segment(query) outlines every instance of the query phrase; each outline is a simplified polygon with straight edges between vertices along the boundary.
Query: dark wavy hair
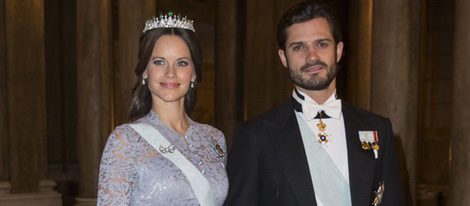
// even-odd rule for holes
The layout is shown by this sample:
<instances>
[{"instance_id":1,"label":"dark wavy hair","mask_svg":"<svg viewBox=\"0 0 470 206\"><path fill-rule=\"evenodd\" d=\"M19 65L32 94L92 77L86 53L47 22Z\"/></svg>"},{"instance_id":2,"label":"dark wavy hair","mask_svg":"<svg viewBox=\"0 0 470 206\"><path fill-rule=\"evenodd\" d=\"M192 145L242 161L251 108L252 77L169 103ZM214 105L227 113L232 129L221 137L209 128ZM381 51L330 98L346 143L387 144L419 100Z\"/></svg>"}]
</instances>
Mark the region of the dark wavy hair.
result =
<instances>
[{"instance_id":1,"label":"dark wavy hair","mask_svg":"<svg viewBox=\"0 0 470 206\"><path fill-rule=\"evenodd\" d=\"M308 21L312 19L321 17L327 20L331 29L334 40L336 44L342 41L341 27L339 23L336 18L334 11L327 5L318 1L308 0L296 4L285 12L281 18L277 28L277 40L278 48L285 50L285 45L287 38L287 28L294 24Z\"/></svg>"},{"instance_id":2,"label":"dark wavy hair","mask_svg":"<svg viewBox=\"0 0 470 206\"><path fill-rule=\"evenodd\" d=\"M193 31L187 29L173 28L157 28L155 29L149 30L142 34L139 45L138 60L135 70L135 75L137 76L137 80L134 85L132 99L129 114L129 121L137 120L147 114L152 109L152 100L150 91L147 84L142 85L142 75L146 69L152 53L154 46L158 39L164 35L175 35L184 40L190 51L196 75L196 81L199 82L202 80L202 54L200 45L196 35ZM190 115L196 100L196 86L193 88L189 87L189 90L185 96L184 108L186 113Z\"/></svg>"}]
</instances>

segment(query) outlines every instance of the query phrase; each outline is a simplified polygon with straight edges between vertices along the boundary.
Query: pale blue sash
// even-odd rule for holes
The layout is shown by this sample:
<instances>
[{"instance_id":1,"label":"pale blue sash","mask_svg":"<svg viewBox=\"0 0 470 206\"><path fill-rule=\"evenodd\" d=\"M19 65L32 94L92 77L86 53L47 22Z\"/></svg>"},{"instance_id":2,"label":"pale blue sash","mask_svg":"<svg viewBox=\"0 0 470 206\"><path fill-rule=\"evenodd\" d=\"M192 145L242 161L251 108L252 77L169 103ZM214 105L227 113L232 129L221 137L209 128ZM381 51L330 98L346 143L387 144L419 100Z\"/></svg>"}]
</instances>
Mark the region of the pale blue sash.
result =
<instances>
[{"instance_id":1,"label":"pale blue sash","mask_svg":"<svg viewBox=\"0 0 470 206\"><path fill-rule=\"evenodd\" d=\"M313 185L316 198L325 206L351 206L351 201L349 183L337 167L329 155L319 143L317 143L315 136L302 117L300 113L296 113L297 118L300 130L304 145Z\"/></svg>"},{"instance_id":2,"label":"pale blue sash","mask_svg":"<svg viewBox=\"0 0 470 206\"><path fill-rule=\"evenodd\" d=\"M173 146L170 151L168 149L164 152L160 151L160 147L168 148L172 145L167 139L163 137L159 131L152 126L144 123L137 123L128 125L132 128L138 133L163 156L172 162L183 172L190 184L195 195L199 202L201 206L215 206L216 201L214 195L211 195L210 189L211 190L209 182L205 176L178 150Z\"/></svg>"}]
</instances>

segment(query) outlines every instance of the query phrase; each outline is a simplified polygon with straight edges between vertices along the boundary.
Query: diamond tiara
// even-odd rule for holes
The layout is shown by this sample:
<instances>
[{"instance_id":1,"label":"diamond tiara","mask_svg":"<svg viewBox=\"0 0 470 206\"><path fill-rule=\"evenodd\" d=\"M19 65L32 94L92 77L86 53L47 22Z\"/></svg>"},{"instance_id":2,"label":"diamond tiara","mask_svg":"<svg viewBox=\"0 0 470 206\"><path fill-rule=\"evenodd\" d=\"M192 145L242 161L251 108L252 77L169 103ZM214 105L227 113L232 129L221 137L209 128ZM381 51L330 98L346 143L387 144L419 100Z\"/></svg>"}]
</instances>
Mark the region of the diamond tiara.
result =
<instances>
[{"instance_id":1,"label":"diamond tiara","mask_svg":"<svg viewBox=\"0 0 470 206\"><path fill-rule=\"evenodd\" d=\"M161 15L158 17L154 17L150 19L145 22L145 27L143 31L143 33L144 33L149 30L157 28L176 28L187 29L192 31L195 32L195 30L193 26L193 20L186 18L188 17L183 17L183 18L179 15L174 15L173 12L167 12L169 13L165 15Z\"/></svg>"}]
</instances>

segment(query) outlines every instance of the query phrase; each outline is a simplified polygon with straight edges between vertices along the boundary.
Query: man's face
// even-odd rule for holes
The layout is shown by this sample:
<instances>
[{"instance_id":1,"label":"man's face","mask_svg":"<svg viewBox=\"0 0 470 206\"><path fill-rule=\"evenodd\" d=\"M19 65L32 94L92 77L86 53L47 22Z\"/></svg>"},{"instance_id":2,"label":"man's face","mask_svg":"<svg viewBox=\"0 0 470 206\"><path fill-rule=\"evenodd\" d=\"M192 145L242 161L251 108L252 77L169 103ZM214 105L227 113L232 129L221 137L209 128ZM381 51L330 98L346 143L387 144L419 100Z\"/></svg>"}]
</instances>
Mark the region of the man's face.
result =
<instances>
[{"instance_id":1,"label":"man's face","mask_svg":"<svg viewBox=\"0 0 470 206\"><path fill-rule=\"evenodd\" d=\"M325 18L315 18L305 22L294 24L287 28L287 37L285 50L279 49L278 53L282 63L285 67L289 69L290 76L295 85L307 90L323 90L329 87L332 81L335 79L337 71L337 64L341 57L343 46L343 42L335 43L328 22Z\"/></svg>"}]
</instances>

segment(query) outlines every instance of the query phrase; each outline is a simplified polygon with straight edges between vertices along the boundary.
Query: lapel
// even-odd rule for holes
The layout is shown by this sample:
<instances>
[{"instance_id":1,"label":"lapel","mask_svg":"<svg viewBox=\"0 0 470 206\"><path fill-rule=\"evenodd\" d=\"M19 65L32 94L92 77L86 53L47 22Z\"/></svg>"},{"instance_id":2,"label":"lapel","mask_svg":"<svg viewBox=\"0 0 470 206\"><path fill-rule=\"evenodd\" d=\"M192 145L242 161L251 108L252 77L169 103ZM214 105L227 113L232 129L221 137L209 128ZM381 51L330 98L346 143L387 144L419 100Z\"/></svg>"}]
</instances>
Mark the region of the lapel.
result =
<instances>
[{"instance_id":1,"label":"lapel","mask_svg":"<svg viewBox=\"0 0 470 206\"><path fill-rule=\"evenodd\" d=\"M304 148L298 124L294 112L291 101L287 101L286 103L280 106L275 114L275 117L271 120L266 120L265 125L269 128L271 141L275 152L281 163L288 181L291 185L291 187L300 205L316 206L316 202L312 182Z\"/></svg>"},{"instance_id":2,"label":"lapel","mask_svg":"<svg viewBox=\"0 0 470 206\"><path fill-rule=\"evenodd\" d=\"M362 149L358 133L360 131L374 130L376 128L370 128L366 122L368 117L360 114L359 114L357 110L347 103L342 100L342 108L344 119L346 134L348 157L349 177L352 205L355 206L370 205L370 198L375 170L376 161L374 158L372 150L366 151Z\"/></svg>"}]
</instances>

